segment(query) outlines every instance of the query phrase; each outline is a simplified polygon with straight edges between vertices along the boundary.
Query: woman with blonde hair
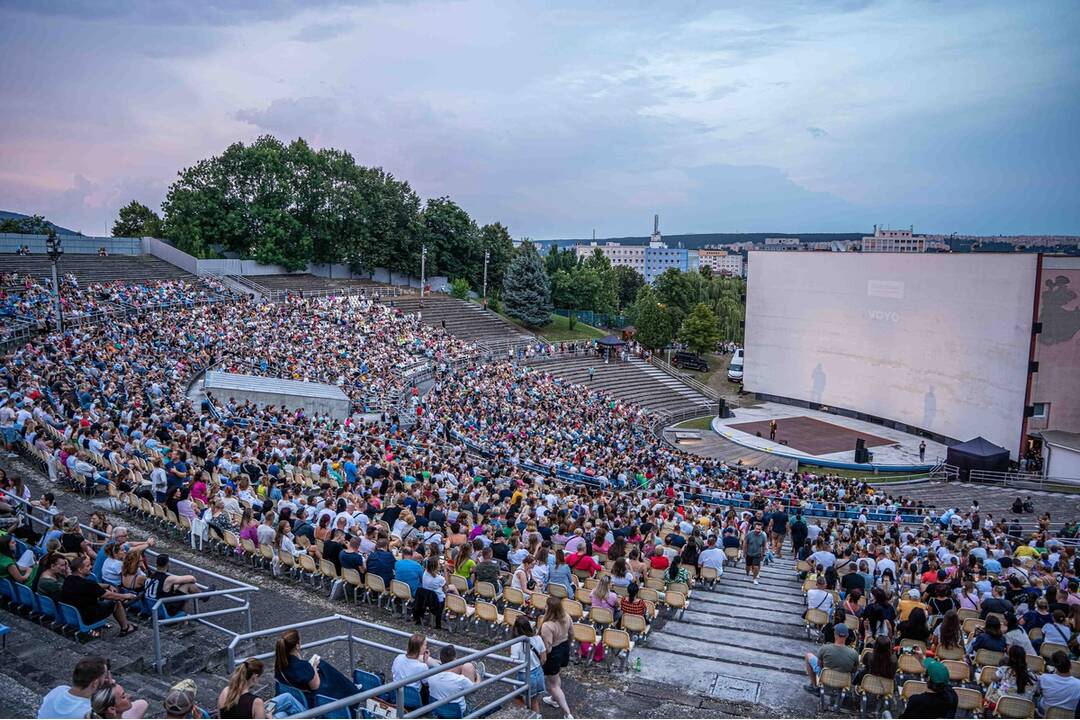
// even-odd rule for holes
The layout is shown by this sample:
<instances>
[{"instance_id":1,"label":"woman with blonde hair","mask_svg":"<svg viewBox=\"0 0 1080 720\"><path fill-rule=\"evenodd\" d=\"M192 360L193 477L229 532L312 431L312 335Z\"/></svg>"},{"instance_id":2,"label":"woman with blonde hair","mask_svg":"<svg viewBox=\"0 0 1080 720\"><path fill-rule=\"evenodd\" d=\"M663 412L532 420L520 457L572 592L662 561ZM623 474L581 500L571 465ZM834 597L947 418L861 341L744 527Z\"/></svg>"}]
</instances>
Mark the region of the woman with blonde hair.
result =
<instances>
[{"instance_id":1,"label":"woman with blonde hair","mask_svg":"<svg viewBox=\"0 0 1080 720\"><path fill-rule=\"evenodd\" d=\"M254 658L248 658L237 665L230 677L228 684L220 693L217 701L219 717L224 719L235 718L247 718L260 719L273 717L268 712L262 699L253 693L252 689L264 671L263 662Z\"/></svg>"}]
</instances>

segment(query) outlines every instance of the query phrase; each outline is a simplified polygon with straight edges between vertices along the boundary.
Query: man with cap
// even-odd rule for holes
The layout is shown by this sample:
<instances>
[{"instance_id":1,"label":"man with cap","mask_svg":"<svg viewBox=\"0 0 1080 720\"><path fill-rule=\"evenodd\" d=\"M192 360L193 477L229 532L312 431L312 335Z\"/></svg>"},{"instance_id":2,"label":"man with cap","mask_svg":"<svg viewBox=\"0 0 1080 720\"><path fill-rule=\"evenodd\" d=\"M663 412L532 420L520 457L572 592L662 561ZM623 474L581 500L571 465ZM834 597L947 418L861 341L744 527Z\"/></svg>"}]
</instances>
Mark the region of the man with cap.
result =
<instances>
[{"instance_id":1,"label":"man with cap","mask_svg":"<svg viewBox=\"0 0 1080 720\"><path fill-rule=\"evenodd\" d=\"M811 693L817 694L819 690L818 685L818 676L825 669L851 674L859 667L859 656L857 652L846 644L851 629L845 623L840 623L834 626L834 642L823 645L816 654L807 652L805 659L809 682L804 688Z\"/></svg>"},{"instance_id":2,"label":"man with cap","mask_svg":"<svg viewBox=\"0 0 1080 720\"><path fill-rule=\"evenodd\" d=\"M921 660L927 676L927 691L913 696L908 700L901 718L955 718L958 700L956 693L950 686L950 675L948 669L938 660L925 657L922 648L916 647L911 651L915 657Z\"/></svg>"},{"instance_id":3,"label":"man with cap","mask_svg":"<svg viewBox=\"0 0 1080 720\"><path fill-rule=\"evenodd\" d=\"M190 679L185 679L172 686L164 699L163 705L166 718L175 720L195 718L206 718L210 717L209 713L196 705L197 687L194 681Z\"/></svg>"}]
</instances>

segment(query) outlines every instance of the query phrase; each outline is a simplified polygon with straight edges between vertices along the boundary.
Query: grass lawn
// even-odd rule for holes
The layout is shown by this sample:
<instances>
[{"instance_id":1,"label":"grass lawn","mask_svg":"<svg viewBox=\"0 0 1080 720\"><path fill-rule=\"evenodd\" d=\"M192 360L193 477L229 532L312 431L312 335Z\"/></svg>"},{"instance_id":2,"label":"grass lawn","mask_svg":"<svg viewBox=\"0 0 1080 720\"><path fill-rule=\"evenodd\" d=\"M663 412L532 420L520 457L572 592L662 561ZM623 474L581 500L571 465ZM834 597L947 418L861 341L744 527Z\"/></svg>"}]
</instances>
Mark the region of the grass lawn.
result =
<instances>
[{"instance_id":1,"label":"grass lawn","mask_svg":"<svg viewBox=\"0 0 1080 720\"><path fill-rule=\"evenodd\" d=\"M552 342L599 339L611 334L602 330L583 323L579 321L575 322L574 329L570 331L569 324L569 318L558 315L552 315L552 322L537 331L539 335Z\"/></svg>"},{"instance_id":2,"label":"grass lawn","mask_svg":"<svg viewBox=\"0 0 1080 720\"><path fill-rule=\"evenodd\" d=\"M547 325L538 329L527 328L515 319L502 312L498 312L500 316L529 333L534 333L551 342L557 342L599 339L613 333L577 321L572 331L569 327L569 318L555 314L551 315L552 321ZM470 301L479 304L478 300L470 297Z\"/></svg>"},{"instance_id":3,"label":"grass lawn","mask_svg":"<svg viewBox=\"0 0 1080 720\"><path fill-rule=\"evenodd\" d=\"M712 429L711 424L714 415L706 415L679 423L674 427L681 429L708 431Z\"/></svg>"}]
</instances>

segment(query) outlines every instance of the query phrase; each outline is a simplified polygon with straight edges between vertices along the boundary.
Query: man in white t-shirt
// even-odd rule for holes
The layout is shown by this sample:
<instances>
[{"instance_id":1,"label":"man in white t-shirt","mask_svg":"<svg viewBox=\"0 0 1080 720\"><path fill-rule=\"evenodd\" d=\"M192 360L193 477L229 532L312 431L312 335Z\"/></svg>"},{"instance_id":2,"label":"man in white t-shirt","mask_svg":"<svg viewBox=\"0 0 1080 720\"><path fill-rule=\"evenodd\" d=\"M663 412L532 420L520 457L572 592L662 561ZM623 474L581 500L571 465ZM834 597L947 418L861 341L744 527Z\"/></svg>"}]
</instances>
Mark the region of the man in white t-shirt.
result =
<instances>
[{"instance_id":1,"label":"man in white t-shirt","mask_svg":"<svg viewBox=\"0 0 1080 720\"><path fill-rule=\"evenodd\" d=\"M707 567L715 569L718 577L723 575L723 569L726 558L724 550L718 546L715 534L708 539L707 548L699 554L698 563L703 568Z\"/></svg>"},{"instance_id":2,"label":"man in white t-shirt","mask_svg":"<svg viewBox=\"0 0 1080 720\"><path fill-rule=\"evenodd\" d=\"M472 663L466 663L429 677L427 681L432 702L443 699L470 688L479 680L478 672ZM454 646L447 644L440 650L440 660L443 665L451 663L456 659L456 650ZM461 697L451 702L455 702L459 705L463 717L467 712L466 697Z\"/></svg>"},{"instance_id":3,"label":"man in white t-shirt","mask_svg":"<svg viewBox=\"0 0 1080 720\"><path fill-rule=\"evenodd\" d=\"M826 613L831 617L834 599L832 595L826 588L826 582L823 575L819 575L816 583L816 587L809 590L807 594L807 609L818 609Z\"/></svg>"},{"instance_id":4,"label":"man in white t-shirt","mask_svg":"<svg viewBox=\"0 0 1080 720\"><path fill-rule=\"evenodd\" d=\"M88 656L81 659L75 666L72 676L72 686L62 685L52 689L44 698L38 712L37 718L85 718L91 709L90 697L104 683L112 680L105 657Z\"/></svg>"}]
</instances>

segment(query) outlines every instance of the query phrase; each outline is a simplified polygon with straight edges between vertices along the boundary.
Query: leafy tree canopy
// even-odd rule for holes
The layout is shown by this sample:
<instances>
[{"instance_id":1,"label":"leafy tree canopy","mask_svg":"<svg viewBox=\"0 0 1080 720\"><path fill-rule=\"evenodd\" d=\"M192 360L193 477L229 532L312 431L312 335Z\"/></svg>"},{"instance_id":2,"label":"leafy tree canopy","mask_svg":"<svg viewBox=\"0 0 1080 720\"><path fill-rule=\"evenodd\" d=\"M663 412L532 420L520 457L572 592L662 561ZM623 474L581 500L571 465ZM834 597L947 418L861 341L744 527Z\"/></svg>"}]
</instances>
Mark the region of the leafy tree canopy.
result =
<instances>
[{"instance_id":1,"label":"leafy tree canopy","mask_svg":"<svg viewBox=\"0 0 1080 720\"><path fill-rule=\"evenodd\" d=\"M149 207L133 200L118 211L118 217L112 228L112 237L149 237L162 238L164 234L162 219Z\"/></svg>"}]
</instances>

